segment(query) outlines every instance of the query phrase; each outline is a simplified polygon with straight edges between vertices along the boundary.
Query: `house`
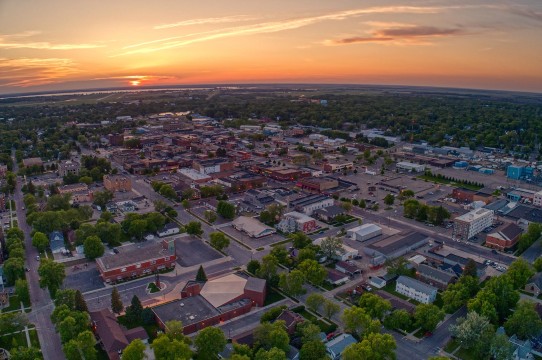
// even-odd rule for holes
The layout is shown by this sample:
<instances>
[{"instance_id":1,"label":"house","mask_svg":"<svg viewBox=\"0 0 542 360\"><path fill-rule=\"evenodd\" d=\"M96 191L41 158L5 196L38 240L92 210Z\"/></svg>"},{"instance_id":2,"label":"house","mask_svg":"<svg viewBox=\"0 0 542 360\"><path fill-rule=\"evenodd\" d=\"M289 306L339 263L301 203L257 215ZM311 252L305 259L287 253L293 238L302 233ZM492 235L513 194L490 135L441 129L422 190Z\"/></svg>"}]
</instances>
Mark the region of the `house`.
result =
<instances>
[{"instance_id":1,"label":"house","mask_svg":"<svg viewBox=\"0 0 542 360\"><path fill-rule=\"evenodd\" d=\"M306 233L308 233L315 230L317 226L316 220L311 217L299 212L293 211L283 215L283 219L277 224L276 228L284 233L289 233L299 231Z\"/></svg>"},{"instance_id":2,"label":"house","mask_svg":"<svg viewBox=\"0 0 542 360\"><path fill-rule=\"evenodd\" d=\"M363 241L369 240L373 238L382 234L382 228L374 224L363 224L363 225L347 230L347 234L352 240Z\"/></svg>"},{"instance_id":3,"label":"house","mask_svg":"<svg viewBox=\"0 0 542 360\"><path fill-rule=\"evenodd\" d=\"M176 234L178 234L180 231L179 227L176 224L172 223L166 223L162 229L158 231L158 236L161 237L170 236Z\"/></svg>"},{"instance_id":4,"label":"house","mask_svg":"<svg viewBox=\"0 0 542 360\"><path fill-rule=\"evenodd\" d=\"M397 292L422 303L427 304L432 303L436 298L437 293L438 289L432 286L426 284L418 280L408 277L404 276L400 276L396 282L396 290Z\"/></svg>"},{"instance_id":5,"label":"house","mask_svg":"<svg viewBox=\"0 0 542 360\"><path fill-rule=\"evenodd\" d=\"M346 213L344 209L341 207L336 205L332 205L319 209L315 210L313 214L317 218L325 222L330 223L328 222L333 222L336 217L340 215L344 215Z\"/></svg>"},{"instance_id":6,"label":"house","mask_svg":"<svg viewBox=\"0 0 542 360\"><path fill-rule=\"evenodd\" d=\"M327 269L327 276L326 281L334 285L341 285L349 281L349 276L337 270L333 269Z\"/></svg>"},{"instance_id":7,"label":"house","mask_svg":"<svg viewBox=\"0 0 542 360\"><path fill-rule=\"evenodd\" d=\"M49 234L50 248L53 254L55 253L59 253L65 251L65 242L63 234L59 231L54 231Z\"/></svg>"},{"instance_id":8,"label":"house","mask_svg":"<svg viewBox=\"0 0 542 360\"><path fill-rule=\"evenodd\" d=\"M254 218L245 216L240 216L232 222L232 225L236 230L241 231L254 238L259 238L276 233L277 230L262 223L258 220Z\"/></svg>"},{"instance_id":9,"label":"house","mask_svg":"<svg viewBox=\"0 0 542 360\"><path fill-rule=\"evenodd\" d=\"M361 269L360 269L356 266L355 266L353 262L342 261L338 261L335 266L335 269L341 272L350 276L354 276L356 274L361 274Z\"/></svg>"},{"instance_id":10,"label":"house","mask_svg":"<svg viewBox=\"0 0 542 360\"><path fill-rule=\"evenodd\" d=\"M382 278L377 276L374 276L369 279L369 284L375 287L376 288L380 289L386 286L387 283L385 279Z\"/></svg>"},{"instance_id":11,"label":"house","mask_svg":"<svg viewBox=\"0 0 542 360\"><path fill-rule=\"evenodd\" d=\"M528 282L525 286L524 290L531 293L536 297L542 292L542 273L537 273L531 277Z\"/></svg>"},{"instance_id":12,"label":"house","mask_svg":"<svg viewBox=\"0 0 542 360\"><path fill-rule=\"evenodd\" d=\"M446 289L449 285L457 279L457 276L452 272L441 270L424 264L420 264L417 269L417 277L421 280L430 285L435 286L442 290Z\"/></svg>"},{"instance_id":13,"label":"house","mask_svg":"<svg viewBox=\"0 0 542 360\"><path fill-rule=\"evenodd\" d=\"M92 328L99 344L107 354L110 360L116 360L120 359L122 351L127 347L132 340L137 339L141 339L145 344L148 340L148 336L144 328L140 326L129 330L125 330L119 325L115 316L109 309L103 309L95 312L90 312L90 316L92 324Z\"/></svg>"},{"instance_id":14,"label":"house","mask_svg":"<svg viewBox=\"0 0 542 360\"><path fill-rule=\"evenodd\" d=\"M489 233L486 238L486 246L503 251L512 247L518 242L521 235L523 231L523 229L514 223L510 223L502 229L495 232Z\"/></svg>"},{"instance_id":15,"label":"house","mask_svg":"<svg viewBox=\"0 0 542 360\"><path fill-rule=\"evenodd\" d=\"M284 321L285 323L286 329L289 335L293 335L294 334L296 330L297 324L304 322L305 320L302 316L288 309L284 309L281 313L276 319L275 321Z\"/></svg>"},{"instance_id":16,"label":"house","mask_svg":"<svg viewBox=\"0 0 542 360\"><path fill-rule=\"evenodd\" d=\"M352 335L348 334L342 334L331 340L325 344L327 353L328 353L332 360L337 360L341 358L341 355L344 351L349 345L357 343L357 341Z\"/></svg>"}]
</instances>

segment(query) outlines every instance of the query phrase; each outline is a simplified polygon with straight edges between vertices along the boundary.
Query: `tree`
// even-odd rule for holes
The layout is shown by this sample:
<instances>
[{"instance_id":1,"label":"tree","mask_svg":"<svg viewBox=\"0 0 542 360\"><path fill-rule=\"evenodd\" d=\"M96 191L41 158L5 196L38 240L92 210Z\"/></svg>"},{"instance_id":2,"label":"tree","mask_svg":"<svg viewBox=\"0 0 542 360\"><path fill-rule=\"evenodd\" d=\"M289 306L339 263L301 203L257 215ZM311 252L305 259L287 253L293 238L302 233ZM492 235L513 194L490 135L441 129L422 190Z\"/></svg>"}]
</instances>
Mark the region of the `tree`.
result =
<instances>
[{"instance_id":1,"label":"tree","mask_svg":"<svg viewBox=\"0 0 542 360\"><path fill-rule=\"evenodd\" d=\"M386 195L383 200L384 200L384 203L389 206L393 205L395 200L395 196L392 194L390 193Z\"/></svg>"},{"instance_id":2,"label":"tree","mask_svg":"<svg viewBox=\"0 0 542 360\"><path fill-rule=\"evenodd\" d=\"M207 277L202 265L201 264L196 275L196 281L205 282L207 281Z\"/></svg>"},{"instance_id":3,"label":"tree","mask_svg":"<svg viewBox=\"0 0 542 360\"><path fill-rule=\"evenodd\" d=\"M404 257L399 257L392 260L387 260L385 264L387 268L388 273L394 275L399 276L403 275L408 276L412 276L415 271Z\"/></svg>"},{"instance_id":4,"label":"tree","mask_svg":"<svg viewBox=\"0 0 542 360\"><path fill-rule=\"evenodd\" d=\"M210 210L206 210L204 213L204 216L207 221L212 224L213 223L217 220L217 216L215 212Z\"/></svg>"},{"instance_id":5,"label":"tree","mask_svg":"<svg viewBox=\"0 0 542 360\"><path fill-rule=\"evenodd\" d=\"M316 260L316 251L310 248L304 248L298 251L297 261L300 263L301 263L305 260Z\"/></svg>"},{"instance_id":6,"label":"tree","mask_svg":"<svg viewBox=\"0 0 542 360\"><path fill-rule=\"evenodd\" d=\"M75 298L76 290L72 289L63 289L57 291L56 296L54 300L55 307L58 308L62 306L62 305L66 305L71 311L75 310L76 306L75 303Z\"/></svg>"},{"instance_id":7,"label":"tree","mask_svg":"<svg viewBox=\"0 0 542 360\"><path fill-rule=\"evenodd\" d=\"M284 306L280 306L274 307L264 313L260 318L260 323L268 322L272 322L278 318L278 316L288 307L283 305Z\"/></svg>"},{"instance_id":8,"label":"tree","mask_svg":"<svg viewBox=\"0 0 542 360\"><path fill-rule=\"evenodd\" d=\"M326 318L330 319L336 314L340 311L340 306L333 301L331 300L326 299L323 304L323 313Z\"/></svg>"},{"instance_id":9,"label":"tree","mask_svg":"<svg viewBox=\"0 0 542 360\"><path fill-rule=\"evenodd\" d=\"M87 313L77 312L71 312L70 315L61 320L57 325L57 329L60 335L62 343L65 343L75 338L80 333L87 329L89 325L89 319Z\"/></svg>"},{"instance_id":10,"label":"tree","mask_svg":"<svg viewBox=\"0 0 542 360\"><path fill-rule=\"evenodd\" d=\"M353 206L351 202L347 201L341 201L340 206L348 213L352 210Z\"/></svg>"},{"instance_id":11,"label":"tree","mask_svg":"<svg viewBox=\"0 0 542 360\"><path fill-rule=\"evenodd\" d=\"M325 300L324 296L318 293L311 293L307 298L305 302L307 306L310 310L314 312L318 312L321 306L324 304Z\"/></svg>"},{"instance_id":12,"label":"tree","mask_svg":"<svg viewBox=\"0 0 542 360\"><path fill-rule=\"evenodd\" d=\"M493 331L493 328L488 318L482 316L475 312L469 312L466 317L457 318L456 324L452 324L450 327L450 333L460 341L462 347L468 349L479 343L482 336L486 331Z\"/></svg>"},{"instance_id":13,"label":"tree","mask_svg":"<svg viewBox=\"0 0 542 360\"><path fill-rule=\"evenodd\" d=\"M198 355L198 359L207 360L216 359L218 353L220 353L224 348L226 344L226 339L221 329L214 327L207 327L200 331L195 338L194 343L197 350Z\"/></svg>"},{"instance_id":14,"label":"tree","mask_svg":"<svg viewBox=\"0 0 542 360\"><path fill-rule=\"evenodd\" d=\"M542 256L536 259L533 264L534 267L537 272L541 272L542 270Z\"/></svg>"},{"instance_id":15,"label":"tree","mask_svg":"<svg viewBox=\"0 0 542 360\"><path fill-rule=\"evenodd\" d=\"M63 350L67 360L97 360L97 350L95 349L95 345L96 341L94 335L89 329L78 334L75 339L73 339L68 342L63 346Z\"/></svg>"},{"instance_id":16,"label":"tree","mask_svg":"<svg viewBox=\"0 0 542 360\"><path fill-rule=\"evenodd\" d=\"M406 310L402 309L397 309L399 310L395 310L384 319L384 326L389 329L399 329L404 330L409 329L412 321L410 314Z\"/></svg>"},{"instance_id":17,"label":"tree","mask_svg":"<svg viewBox=\"0 0 542 360\"><path fill-rule=\"evenodd\" d=\"M26 347L20 346L17 348L12 348L10 351L10 360L33 360L42 359L42 355L40 349L33 347L28 348Z\"/></svg>"},{"instance_id":18,"label":"tree","mask_svg":"<svg viewBox=\"0 0 542 360\"><path fill-rule=\"evenodd\" d=\"M15 293L17 296L19 301L21 301L25 304L29 304L30 302L30 298L28 284L26 280L21 279L17 279L15 282Z\"/></svg>"},{"instance_id":19,"label":"tree","mask_svg":"<svg viewBox=\"0 0 542 360\"><path fill-rule=\"evenodd\" d=\"M6 281L8 285L13 285L17 279L20 279L24 278L25 274L24 260L20 258L14 257L6 260L4 264L3 270L6 277Z\"/></svg>"},{"instance_id":20,"label":"tree","mask_svg":"<svg viewBox=\"0 0 542 360\"><path fill-rule=\"evenodd\" d=\"M278 285L278 280L277 271L278 263L277 259L271 255L267 255L262 258L260 267L257 273L258 277L265 279L269 282L270 285Z\"/></svg>"},{"instance_id":21,"label":"tree","mask_svg":"<svg viewBox=\"0 0 542 360\"><path fill-rule=\"evenodd\" d=\"M235 205L230 203L226 201L220 201L218 202L217 207L217 213L223 217L223 218L231 220L235 217L236 210Z\"/></svg>"},{"instance_id":22,"label":"tree","mask_svg":"<svg viewBox=\"0 0 542 360\"><path fill-rule=\"evenodd\" d=\"M319 286L323 283L327 276L327 272L325 268L315 260L305 260L299 264L297 268L302 272L306 280L307 281L315 285Z\"/></svg>"},{"instance_id":23,"label":"tree","mask_svg":"<svg viewBox=\"0 0 542 360\"><path fill-rule=\"evenodd\" d=\"M135 220L130 223L128 232L130 236L134 237L137 240L141 240L143 236L143 235L147 229L147 221L142 219L138 219L136 220Z\"/></svg>"},{"instance_id":24,"label":"tree","mask_svg":"<svg viewBox=\"0 0 542 360\"><path fill-rule=\"evenodd\" d=\"M214 232L209 235L210 237L210 244L216 249L220 251L229 246L230 242L228 238L221 232Z\"/></svg>"},{"instance_id":25,"label":"tree","mask_svg":"<svg viewBox=\"0 0 542 360\"><path fill-rule=\"evenodd\" d=\"M395 360L396 356L395 354L396 344L394 338L389 334L385 334L371 333L360 342L349 345L343 352L341 358L344 360L363 360L367 359L378 360Z\"/></svg>"},{"instance_id":26,"label":"tree","mask_svg":"<svg viewBox=\"0 0 542 360\"><path fill-rule=\"evenodd\" d=\"M304 341L299 353L299 360L324 360L329 358L327 355L325 345L319 340L314 340L306 342Z\"/></svg>"},{"instance_id":27,"label":"tree","mask_svg":"<svg viewBox=\"0 0 542 360\"><path fill-rule=\"evenodd\" d=\"M85 239L83 244L85 256L89 259L94 259L100 257L104 254L105 249L103 244L102 242L98 236L90 236Z\"/></svg>"},{"instance_id":28,"label":"tree","mask_svg":"<svg viewBox=\"0 0 542 360\"><path fill-rule=\"evenodd\" d=\"M487 317L493 323L497 323L497 321L506 319L510 313L510 309L514 308L520 297L518 292L514 290L512 281L506 274L501 276L492 278L486 282L486 285L478 292L474 298L468 301L468 307L469 311L475 311L482 315Z\"/></svg>"},{"instance_id":29,"label":"tree","mask_svg":"<svg viewBox=\"0 0 542 360\"><path fill-rule=\"evenodd\" d=\"M123 351L121 359L124 360L142 360L147 358L147 355L145 353L146 346L145 345L142 341L141 339L134 339Z\"/></svg>"},{"instance_id":30,"label":"tree","mask_svg":"<svg viewBox=\"0 0 542 360\"><path fill-rule=\"evenodd\" d=\"M507 272L507 276L511 279L514 289L524 288L528 281L534 274L532 267L527 260L522 258L518 258L510 265Z\"/></svg>"},{"instance_id":31,"label":"tree","mask_svg":"<svg viewBox=\"0 0 542 360\"><path fill-rule=\"evenodd\" d=\"M119 314L123 311L124 307L120 295L116 286L114 286L111 295L111 308L114 313Z\"/></svg>"},{"instance_id":32,"label":"tree","mask_svg":"<svg viewBox=\"0 0 542 360\"><path fill-rule=\"evenodd\" d=\"M84 312L88 312L88 307L84 298L80 290L76 290L75 295L74 301L75 303L75 310L78 311Z\"/></svg>"},{"instance_id":33,"label":"tree","mask_svg":"<svg viewBox=\"0 0 542 360\"><path fill-rule=\"evenodd\" d=\"M360 298L358 303L360 308L363 308L372 318L376 318L381 320L387 312L391 311L392 307L391 303L387 300L377 295L370 293L364 293Z\"/></svg>"},{"instance_id":34,"label":"tree","mask_svg":"<svg viewBox=\"0 0 542 360\"><path fill-rule=\"evenodd\" d=\"M453 313L462 306L466 304L468 300L472 298L479 291L479 286L477 278L473 278L472 276L468 276L462 275L458 281L454 284L450 284L446 290L442 294L443 305L444 303L443 309L448 313Z\"/></svg>"},{"instance_id":35,"label":"tree","mask_svg":"<svg viewBox=\"0 0 542 360\"><path fill-rule=\"evenodd\" d=\"M513 358L514 348L510 342L508 337L503 334L497 334L492 340L490 346L490 353L494 360L508 360Z\"/></svg>"},{"instance_id":36,"label":"tree","mask_svg":"<svg viewBox=\"0 0 542 360\"><path fill-rule=\"evenodd\" d=\"M65 269L63 265L52 260L48 259L42 259L40 265L38 269L38 273L40 277L39 281L40 287L44 288L46 287L48 288L52 298L54 298L58 289L59 289L65 277Z\"/></svg>"},{"instance_id":37,"label":"tree","mask_svg":"<svg viewBox=\"0 0 542 360\"><path fill-rule=\"evenodd\" d=\"M345 330L353 333L357 335L358 337L365 336L370 333L379 332L380 328L380 321L372 319L370 315L363 309L354 305L353 307L345 309L341 318L345 326Z\"/></svg>"},{"instance_id":38,"label":"tree","mask_svg":"<svg viewBox=\"0 0 542 360\"><path fill-rule=\"evenodd\" d=\"M529 301L522 300L518 304L515 310L505 323L504 326L508 334L516 334L520 339L524 340L539 334L542 329L542 322L535 309L535 304Z\"/></svg>"},{"instance_id":39,"label":"tree","mask_svg":"<svg viewBox=\"0 0 542 360\"><path fill-rule=\"evenodd\" d=\"M252 259L254 260L250 260L247 265L247 271L252 274L256 275L258 271L260 268L260 264L258 260Z\"/></svg>"},{"instance_id":40,"label":"tree","mask_svg":"<svg viewBox=\"0 0 542 360\"><path fill-rule=\"evenodd\" d=\"M337 254L342 254L345 250L344 251L342 240L339 238L331 236L331 237L324 238L320 244L320 248L322 253L329 258L333 258L337 256Z\"/></svg>"},{"instance_id":41,"label":"tree","mask_svg":"<svg viewBox=\"0 0 542 360\"><path fill-rule=\"evenodd\" d=\"M441 320L443 320L446 314L435 305L431 304L419 304L416 308L414 315L416 326L420 327L426 331L433 331Z\"/></svg>"},{"instance_id":42,"label":"tree","mask_svg":"<svg viewBox=\"0 0 542 360\"><path fill-rule=\"evenodd\" d=\"M254 360L282 360L286 359L286 355L284 351L280 349L276 348L271 348L270 350L266 350L262 348L257 351L254 357Z\"/></svg>"},{"instance_id":43,"label":"tree","mask_svg":"<svg viewBox=\"0 0 542 360\"><path fill-rule=\"evenodd\" d=\"M139 324L141 321L141 316L143 311L143 307L139 298L135 295L134 294L131 301L131 305L126 308L126 317L129 322L133 324Z\"/></svg>"},{"instance_id":44,"label":"tree","mask_svg":"<svg viewBox=\"0 0 542 360\"><path fill-rule=\"evenodd\" d=\"M296 331L300 336L303 344L304 343L312 341L320 341L320 335L321 331L318 325L316 325L308 321L304 321L304 322L297 324Z\"/></svg>"},{"instance_id":45,"label":"tree","mask_svg":"<svg viewBox=\"0 0 542 360\"><path fill-rule=\"evenodd\" d=\"M187 224L186 223L185 229L188 234L192 235L199 236L203 234L203 231L201 227L201 223L198 221L192 221Z\"/></svg>"},{"instance_id":46,"label":"tree","mask_svg":"<svg viewBox=\"0 0 542 360\"><path fill-rule=\"evenodd\" d=\"M32 238L32 245L39 251L37 252L42 252L46 249L49 244L49 240L45 234L41 232L35 232Z\"/></svg>"},{"instance_id":47,"label":"tree","mask_svg":"<svg viewBox=\"0 0 542 360\"><path fill-rule=\"evenodd\" d=\"M477 278L478 276L477 271L477 267L476 263L473 259L469 259L465 265L465 266L463 270L462 276L470 276L474 278Z\"/></svg>"},{"instance_id":48,"label":"tree","mask_svg":"<svg viewBox=\"0 0 542 360\"><path fill-rule=\"evenodd\" d=\"M165 334L160 334L152 343L151 347L153 350L156 359L161 360L187 360L192 358L192 352L190 349L189 345L181 341L175 339L171 339Z\"/></svg>"},{"instance_id":49,"label":"tree","mask_svg":"<svg viewBox=\"0 0 542 360\"><path fill-rule=\"evenodd\" d=\"M181 203L184 209L189 210L191 206L191 205L188 199L183 199Z\"/></svg>"},{"instance_id":50,"label":"tree","mask_svg":"<svg viewBox=\"0 0 542 360\"><path fill-rule=\"evenodd\" d=\"M254 332L254 336L255 344L267 350L269 350L273 348L277 348L285 352L289 350L289 336L285 329L284 321L276 321L272 323L267 322L262 324L255 328Z\"/></svg>"},{"instance_id":51,"label":"tree","mask_svg":"<svg viewBox=\"0 0 542 360\"><path fill-rule=\"evenodd\" d=\"M301 232L296 232L291 234L287 237L292 241L294 247L298 249L302 249L306 247L312 243L312 240L305 233Z\"/></svg>"},{"instance_id":52,"label":"tree","mask_svg":"<svg viewBox=\"0 0 542 360\"><path fill-rule=\"evenodd\" d=\"M50 196L47 201L46 209L49 211L53 211L66 210L70 209L71 205L70 204L71 194L56 194L51 196Z\"/></svg>"},{"instance_id":53,"label":"tree","mask_svg":"<svg viewBox=\"0 0 542 360\"><path fill-rule=\"evenodd\" d=\"M304 281L304 276L302 272L298 270L294 270L289 273L284 273L280 274L279 285L283 291L290 295L295 297L304 293L303 285Z\"/></svg>"},{"instance_id":54,"label":"tree","mask_svg":"<svg viewBox=\"0 0 542 360\"><path fill-rule=\"evenodd\" d=\"M107 203L108 203L112 200L114 195L111 191L107 190L102 190L104 191L100 191L94 192L93 197L93 202L94 204L99 206L103 209L105 209Z\"/></svg>"}]
</instances>

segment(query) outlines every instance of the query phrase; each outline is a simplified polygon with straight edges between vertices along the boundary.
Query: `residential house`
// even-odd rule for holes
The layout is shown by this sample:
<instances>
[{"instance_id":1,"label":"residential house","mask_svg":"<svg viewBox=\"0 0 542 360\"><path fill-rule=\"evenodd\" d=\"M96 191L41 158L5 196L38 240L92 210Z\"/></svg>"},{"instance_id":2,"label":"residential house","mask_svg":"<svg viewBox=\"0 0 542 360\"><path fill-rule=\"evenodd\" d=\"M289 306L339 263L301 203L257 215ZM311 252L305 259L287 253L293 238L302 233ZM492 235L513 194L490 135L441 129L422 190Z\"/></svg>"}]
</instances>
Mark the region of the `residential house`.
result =
<instances>
[{"instance_id":1,"label":"residential house","mask_svg":"<svg viewBox=\"0 0 542 360\"><path fill-rule=\"evenodd\" d=\"M349 281L349 276L346 274L334 269L327 269L327 274L326 281L334 285L341 285Z\"/></svg>"},{"instance_id":2,"label":"residential house","mask_svg":"<svg viewBox=\"0 0 542 360\"><path fill-rule=\"evenodd\" d=\"M380 277L376 276L372 276L369 280L369 284L375 287L376 288L381 289L386 286L387 282L386 280Z\"/></svg>"},{"instance_id":3,"label":"residential house","mask_svg":"<svg viewBox=\"0 0 542 360\"><path fill-rule=\"evenodd\" d=\"M338 261L335 266L335 269L341 272L350 276L354 276L356 274L361 274L361 269L360 269L352 262L342 261Z\"/></svg>"},{"instance_id":4,"label":"residential house","mask_svg":"<svg viewBox=\"0 0 542 360\"><path fill-rule=\"evenodd\" d=\"M302 316L288 309L284 309L281 313L276 319L275 321L284 321L285 323L286 329L289 335L293 335L294 334L296 330L297 324L304 322L305 320Z\"/></svg>"},{"instance_id":5,"label":"residential house","mask_svg":"<svg viewBox=\"0 0 542 360\"><path fill-rule=\"evenodd\" d=\"M452 272L441 270L424 264L420 264L417 269L417 278L430 285L435 286L442 290L447 289L448 285L454 282L458 277Z\"/></svg>"},{"instance_id":6,"label":"residential house","mask_svg":"<svg viewBox=\"0 0 542 360\"><path fill-rule=\"evenodd\" d=\"M179 233L180 231L179 227L174 223L166 223L162 229L158 231L158 236L161 237L169 236L174 235Z\"/></svg>"},{"instance_id":7,"label":"residential house","mask_svg":"<svg viewBox=\"0 0 542 360\"><path fill-rule=\"evenodd\" d=\"M341 206L333 205L318 209L316 209L313 213L313 215L317 218L325 222L329 223L334 221L336 217L340 215L344 215L346 212Z\"/></svg>"},{"instance_id":8,"label":"residential house","mask_svg":"<svg viewBox=\"0 0 542 360\"><path fill-rule=\"evenodd\" d=\"M63 234L59 231L54 231L49 234L49 236L50 248L53 254L54 253L59 253L65 251L65 242Z\"/></svg>"},{"instance_id":9,"label":"residential house","mask_svg":"<svg viewBox=\"0 0 542 360\"><path fill-rule=\"evenodd\" d=\"M328 353L332 360L336 360L340 359L342 354L346 348L350 345L357 343L357 341L352 335L348 334L342 334L331 340L325 344L327 353Z\"/></svg>"},{"instance_id":10,"label":"residential house","mask_svg":"<svg viewBox=\"0 0 542 360\"><path fill-rule=\"evenodd\" d=\"M542 273L537 273L531 277L525 286L524 290L531 293L536 297L538 297L542 291Z\"/></svg>"}]
</instances>

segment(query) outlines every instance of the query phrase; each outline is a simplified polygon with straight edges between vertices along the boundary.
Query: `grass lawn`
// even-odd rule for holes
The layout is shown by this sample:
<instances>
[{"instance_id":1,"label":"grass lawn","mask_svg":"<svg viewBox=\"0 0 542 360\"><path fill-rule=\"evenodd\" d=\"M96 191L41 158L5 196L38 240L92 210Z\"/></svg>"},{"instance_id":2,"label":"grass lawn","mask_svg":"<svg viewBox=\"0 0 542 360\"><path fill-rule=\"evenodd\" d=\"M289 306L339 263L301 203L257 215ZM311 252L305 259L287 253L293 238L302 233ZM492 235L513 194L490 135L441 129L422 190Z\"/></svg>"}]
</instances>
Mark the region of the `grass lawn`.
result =
<instances>
[{"instance_id":1,"label":"grass lawn","mask_svg":"<svg viewBox=\"0 0 542 360\"><path fill-rule=\"evenodd\" d=\"M425 333L426 333L426 331L420 328L418 331L413 334L415 337L419 338L423 338Z\"/></svg>"},{"instance_id":2,"label":"grass lawn","mask_svg":"<svg viewBox=\"0 0 542 360\"><path fill-rule=\"evenodd\" d=\"M268 289L266 298L264 304L264 306L266 306L277 302L283 299L285 297L273 289L271 288L269 289Z\"/></svg>"},{"instance_id":3,"label":"grass lawn","mask_svg":"<svg viewBox=\"0 0 542 360\"><path fill-rule=\"evenodd\" d=\"M445 184L466 188L472 190L480 190L482 187L475 185L467 184L460 181L461 180L457 181L448 180L436 177L437 176L430 176L423 174L425 175L422 175L418 176L418 178L432 182L436 183Z\"/></svg>"},{"instance_id":4,"label":"grass lawn","mask_svg":"<svg viewBox=\"0 0 542 360\"><path fill-rule=\"evenodd\" d=\"M152 282L148 284L147 288L150 292L151 293L155 293L160 291L160 290L157 285L153 282Z\"/></svg>"},{"instance_id":5,"label":"grass lawn","mask_svg":"<svg viewBox=\"0 0 542 360\"><path fill-rule=\"evenodd\" d=\"M402 299L409 301L411 299L406 296L395 291L396 286L396 282L395 281L389 282L388 282L384 288L381 289Z\"/></svg>"},{"instance_id":6,"label":"grass lawn","mask_svg":"<svg viewBox=\"0 0 542 360\"><path fill-rule=\"evenodd\" d=\"M3 308L1 311L3 313L11 311L20 309L21 308L19 299L18 299L17 295L13 295L9 297L9 306Z\"/></svg>"},{"instance_id":7,"label":"grass lawn","mask_svg":"<svg viewBox=\"0 0 542 360\"><path fill-rule=\"evenodd\" d=\"M20 332L18 333L6 336L0 336L0 348L8 349L8 351L15 347L27 347L27 343L26 336L24 332ZM29 334L30 339L32 347L40 348L40 344L38 338L37 331L34 329L30 329Z\"/></svg>"},{"instance_id":8,"label":"grass lawn","mask_svg":"<svg viewBox=\"0 0 542 360\"><path fill-rule=\"evenodd\" d=\"M477 360L476 355L473 354L471 350L467 349L460 348L454 355L459 358L465 360Z\"/></svg>"},{"instance_id":9,"label":"grass lawn","mask_svg":"<svg viewBox=\"0 0 542 360\"><path fill-rule=\"evenodd\" d=\"M334 289L335 287L336 286L332 284L327 281L324 281L322 285L320 286L329 291L330 291Z\"/></svg>"},{"instance_id":10,"label":"grass lawn","mask_svg":"<svg viewBox=\"0 0 542 360\"><path fill-rule=\"evenodd\" d=\"M321 331L326 333L327 334L336 330L338 326L334 323L330 321L330 324L327 323L319 319L314 315L306 310L303 306L293 310L314 324L320 327Z\"/></svg>"},{"instance_id":11,"label":"grass lawn","mask_svg":"<svg viewBox=\"0 0 542 360\"><path fill-rule=\"evenodd\" d=\"M448 352L446 353L451 353L460 346L458 342L454 339L453 339L449 341L444 348L444 351Z\"/></svg>"}]
</instances>

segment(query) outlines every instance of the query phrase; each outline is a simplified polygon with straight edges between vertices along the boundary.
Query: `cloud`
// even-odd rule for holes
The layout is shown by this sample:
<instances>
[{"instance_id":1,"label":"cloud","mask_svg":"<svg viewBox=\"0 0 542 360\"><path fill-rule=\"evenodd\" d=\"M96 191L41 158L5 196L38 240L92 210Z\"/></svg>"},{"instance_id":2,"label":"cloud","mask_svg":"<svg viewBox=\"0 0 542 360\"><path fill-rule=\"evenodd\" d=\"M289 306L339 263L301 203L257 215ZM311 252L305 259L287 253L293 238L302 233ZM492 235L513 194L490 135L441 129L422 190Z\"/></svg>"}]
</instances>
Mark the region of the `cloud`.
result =
<instances>
[{"instance_id":1,"label":"cloud","mask_svg":"<svg viewBox=\"0 0 542 360\"><path fill-rule=\"evenodd\" d=\"M513 6L515 7L508 7L507 10L512 13L514 14L540 22L542 22L542 11L537 11L533 9L524 7Z\"/></svg>"},{"instance_id":2,"label":"cloud","mask_svg":"<svg viewBox=\"0 0 542 360\"><path fill-rule=\"evenodd\" d=\"M195 43L230 37L277 32L296 29L326 21L337 21L369 14L401 13L430 14L438 13L446 9L442 7L402 6L384 6L382 7L375 7L355 9L335 12L316 16L276 21L221 29L217 29L204 36L195 36L191 39L179 41L170 41L178 39L167 38L154 40L150 42L130 45L131 48L149 44L159 44L153 47L145 47L125 52L114 56L127 55L152 52L185 46Z\"/></svg>"},{"instance_id":3,"label":"cloud","mask_svg":"<svg viewBox=\"0 0 542 360\"><path fill-rule=\"evenodd\" d=\"M40 85L51 83L59 79L68 77L81 72L76 65L71 59L61 58L19 58L15 59L5 58L0 58L0 85L5 86L15 86L22 87Z\"/></svg>"},{"instance_id":4,"label":"cloud","mask_svg":"<svg viewBox=\"0 0 542 360\"><path fill-rule=\"evenodd\" d=\"M154 29L164 29L177 27L197 25L211 24L224 23L229 23L236 22L253 20L258 19L247 15L234 15L236 16L231 16L210 18L192 19L169 24L165 24L154 26Z\"/></svg>"},{"instance_id":5,"label":"cloud","mask_svg":"<svg viewBox=\"0 0 542 360\"><path fill-rule=\"evenodd\" d=\"M21 49L25 48L29 49L48 50L65 50L88 49L103 47L106 45L98 44L88 44L84 43L80 44L56 44L44 41L40 42L32 41L24 42L19 39L22 38L26 38L41 34L41 31L24 31L24 32L12 34L0 34L0 49Z\"/></svg>"},{"instance_id":6,"label":"cloud","mask_svg":"<svg viewBox=\"0 0 542 360\"><path fill-rule=\"evenodd\" d=\"M343 45L361 43L390 43L402 45L407 44L425 45L430 44L427 39L438 37L443 37L459 35L463 35L467 33L461 27L451 28L442 28L431 26L424 26L408 24L394 23L392 27L385 27L387 23L375 23L376 27L381 27L370 31L368 36L351 36L333 40L325 40L323 45Z\"/></svg>"}]
</instances>

